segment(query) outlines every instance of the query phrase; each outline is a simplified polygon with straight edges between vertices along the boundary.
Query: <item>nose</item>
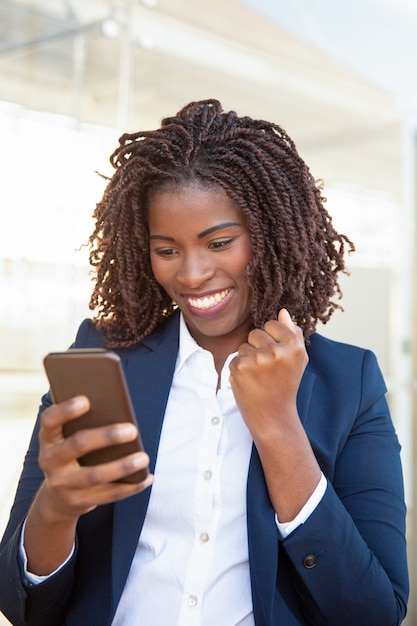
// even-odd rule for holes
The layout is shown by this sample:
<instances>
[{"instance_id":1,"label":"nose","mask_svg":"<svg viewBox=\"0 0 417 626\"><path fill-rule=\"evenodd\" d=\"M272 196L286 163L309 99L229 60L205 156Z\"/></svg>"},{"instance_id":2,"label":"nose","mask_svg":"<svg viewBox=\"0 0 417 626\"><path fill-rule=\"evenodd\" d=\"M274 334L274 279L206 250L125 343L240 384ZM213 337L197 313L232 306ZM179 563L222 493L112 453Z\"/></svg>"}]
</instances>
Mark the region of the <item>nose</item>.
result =
<instances>
[{"instance_id":1,"label":"nose","mask_svg":"<svg viewBox=\"0 0 417 626\"><path fill-rule=\"evenodd\" d=\"M182 286L192 289L196 289L202 286L207 281L213 277L215 273L215 266L210 257L210 256L203 252L197 252L195 253L189 253L183 256L182 261L177 273L177 279Z\"/></svg>"}]
</instances>

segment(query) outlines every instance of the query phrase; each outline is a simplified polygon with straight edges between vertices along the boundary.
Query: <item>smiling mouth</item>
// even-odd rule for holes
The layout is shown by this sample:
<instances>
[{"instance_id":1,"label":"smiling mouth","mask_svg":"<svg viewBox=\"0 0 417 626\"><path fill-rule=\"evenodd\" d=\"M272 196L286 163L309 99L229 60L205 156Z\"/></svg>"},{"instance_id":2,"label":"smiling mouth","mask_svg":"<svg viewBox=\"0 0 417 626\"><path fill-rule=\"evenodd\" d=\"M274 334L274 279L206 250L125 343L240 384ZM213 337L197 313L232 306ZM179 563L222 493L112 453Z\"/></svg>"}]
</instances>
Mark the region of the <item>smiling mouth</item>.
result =
<instances>
[{"instance_id":1,"label":"smiling mouth","mask_svg":"<svg viewBox=\"0 0 417 626\"><path fill-rule=\"evenodd\" d=\"M188 303L194 308L201 310L209 309L217 305L228 296L231 291L230 288L215 294L201 298L187 298Z\"/></svg>"}]
</instances>

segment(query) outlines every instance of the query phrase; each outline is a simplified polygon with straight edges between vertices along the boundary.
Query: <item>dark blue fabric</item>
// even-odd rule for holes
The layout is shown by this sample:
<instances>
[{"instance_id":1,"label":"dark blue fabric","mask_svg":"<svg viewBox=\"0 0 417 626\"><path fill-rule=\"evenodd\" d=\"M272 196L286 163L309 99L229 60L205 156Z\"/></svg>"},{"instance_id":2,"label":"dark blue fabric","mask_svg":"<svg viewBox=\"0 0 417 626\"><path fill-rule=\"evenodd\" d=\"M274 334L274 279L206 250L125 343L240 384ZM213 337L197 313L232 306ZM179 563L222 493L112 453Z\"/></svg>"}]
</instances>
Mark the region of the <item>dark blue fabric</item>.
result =
<instances>
[{"instance_id":1,"label":"dark blue fabric","mask_svg":"<svg viewBox=\"0 0 417 626\"><path fill-rule=\"evenodd\" d=\"M308 349L310 361L302 380L297 399L299 414L329 485L322 501L307 521L283 541L278 534L257 451L253 449L248 478L247 495L249 551L253 601L256 626L330 625L335 626L391 626L402 623L408 592L405 541L405 515L399 447L385 399L385 386L374 355L368 351L331 341L315 334ZM76 553L70 563L51 579L36 587L28 587L23 583L18 556L20 527L43 476L37 464L38 448L37 423L26 459L10 520L0 547L0 607L15 626L61 626L104 626L111 623L126 580L145 516L150 490L119 503L101 507L82 517L78 525ZM163 418L178 350L178 314L174 313L156 332L135 347L119 350L144 443L154 469ZM101 347L104 339L88 319L81 325L74 345L78 347ZM309 568L304 565L304 557L314 554L316 565ZM48 394L43 399L41 411L52 402Z\"/></svg>"}]
</instances>

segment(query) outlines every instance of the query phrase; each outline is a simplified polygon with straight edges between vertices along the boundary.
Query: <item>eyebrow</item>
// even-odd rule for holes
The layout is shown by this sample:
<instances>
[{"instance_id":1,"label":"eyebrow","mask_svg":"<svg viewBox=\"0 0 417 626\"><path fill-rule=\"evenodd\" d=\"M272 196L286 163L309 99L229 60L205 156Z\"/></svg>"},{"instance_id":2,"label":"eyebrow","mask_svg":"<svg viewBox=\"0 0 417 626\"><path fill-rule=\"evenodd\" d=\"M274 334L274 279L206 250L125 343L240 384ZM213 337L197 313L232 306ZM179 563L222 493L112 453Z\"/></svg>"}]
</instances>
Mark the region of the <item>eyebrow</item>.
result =
<instances>
[{"instance_id":1,"label":"eyebrow","mask_svg":"<svg viewBox=\"0 0 417 626\"><path fill-rule=\"evenodd\" d=\"M199 239L203 238L209 234L210 234L218 230L232 226L241 226L241 224L240 223L232 222L227 222L225 223L219 224L211 227L201 232L198 236Z\"/></svg>"},{"instance_id":2,"label":"eyebrow","mask_svg":"<svg viewBox=\"0 0 417 626\"><path fill-rule=\"evenodd\" d=\"M231 226L241 226L241 224L236 222L225 222L227 223L222 223L211 227L203 231L197 235L198 239L201 239L210 234L217 231ZM150 239L157 239L167 241L174 241L176 240L172 237L161 235L150 235Z\"/></svg>"}]
</instances>

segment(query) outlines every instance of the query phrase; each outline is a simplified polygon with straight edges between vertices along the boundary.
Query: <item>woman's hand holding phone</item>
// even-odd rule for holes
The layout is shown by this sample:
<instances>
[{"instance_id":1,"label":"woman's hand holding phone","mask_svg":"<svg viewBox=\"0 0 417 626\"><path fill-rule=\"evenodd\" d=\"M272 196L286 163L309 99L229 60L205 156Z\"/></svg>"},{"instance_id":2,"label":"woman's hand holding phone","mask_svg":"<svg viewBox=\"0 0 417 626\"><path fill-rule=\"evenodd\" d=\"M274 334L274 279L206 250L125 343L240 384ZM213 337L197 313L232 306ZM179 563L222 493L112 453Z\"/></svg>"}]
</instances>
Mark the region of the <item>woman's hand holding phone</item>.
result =
<instances>
[{"instance_id":1,"label":"woman's hand holding phone","mask_svg":"<svg viewBox=\"0 0 417 626\"><path fill-rule=\"evenodd\" d=\"M148 475L143 482L122 482L124 478L140 470L146 470L150 459L145 452L139 451L112 461L90 466L81 466L78 459L88 453L113 445L131 442L137 438L137 428L131 423L118 423L78 430L68 437L64 437L63 430L66 424L86 414L90 408L89 400L84 396L78 396L54 405L45 410L41 418L39 464L45 475L43 490L48 493L51 511L58 518L76 518L99 505L115 501L137 493L152 484L152 476Z\"/></svg>"},{"instance_id":2,"label":"woman's hand holding phone","mask_svg":"<svg viewBox=\"0 0 417 626\"><path fill-rule=\"evenodd\" d=\"M89 420L94 413L89 398L85 395L74 395L49 407L42 412L39 436L39 464L44 473L45 478L29 510L24 533L24 546L27 558L27 571L40 576L49 575L62 565L70 555L74 545L77 525L79 517L100 505L111 503L141 492L152 484L153 476L147 472L149 457L142 449L137 427L131 420L101 425L95 423L89 428L84 420ZM81 464L80 460L96 454L104 454L102 461L92 465ZM120 456L118 450L125 451L126 447L134 451ZM112 387L104 385L105 395ZM76 428L77 420L84 426L80 429ZM72 433L67 432L75 426Z\"/></svg>"}]
</instances>

